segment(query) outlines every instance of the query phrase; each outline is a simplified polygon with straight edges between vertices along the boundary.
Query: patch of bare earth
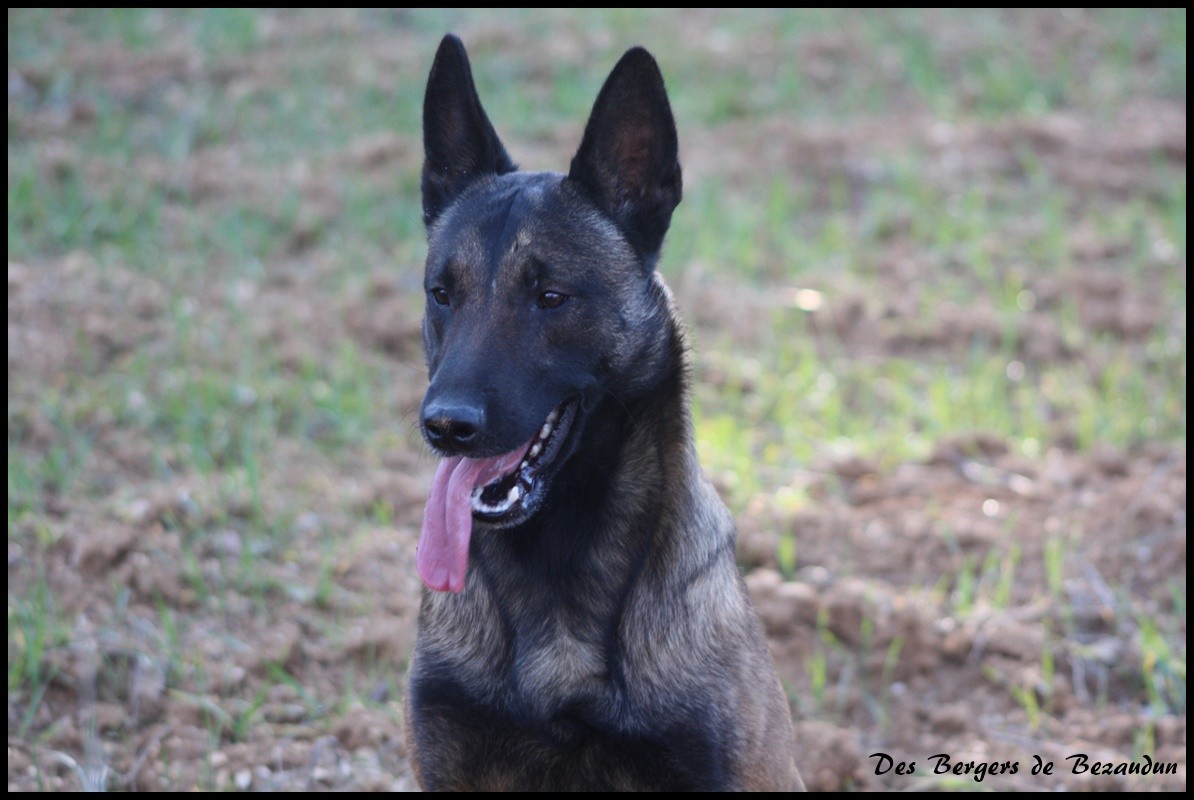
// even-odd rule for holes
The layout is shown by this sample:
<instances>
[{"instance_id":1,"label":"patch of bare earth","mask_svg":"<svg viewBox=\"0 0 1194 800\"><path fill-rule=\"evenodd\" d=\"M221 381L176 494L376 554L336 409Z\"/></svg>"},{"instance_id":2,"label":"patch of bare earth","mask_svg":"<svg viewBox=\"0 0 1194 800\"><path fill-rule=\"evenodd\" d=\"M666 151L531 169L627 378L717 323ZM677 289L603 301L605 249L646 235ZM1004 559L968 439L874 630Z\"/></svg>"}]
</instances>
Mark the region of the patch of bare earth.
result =
<instances>
[{"instance_id":1,"label":"patch of bare earth","mask_svg":"<svg viewBox=\"0 0 1194 800\"><path fill-rule=\"evenodd\" d=\"M35 731L37 736L9 738L9 786L14 789L120 788L146 790L192 787L255 789L411 789L401 738L400 668L409 650L418 591L412 548L421 508L423 462L416 447L384 452L374 463L337 463L315 446L283 439L270 447L257 501L242 480L183 468L170 434L140 428L135 412L153 401L115 397L113 407L89 406L73 395L81 379L127 371L136 355L155 348L184 350L160 285L149 278L77 255L41 264L9 264L10 438L32 459L65 445L52 414L65 414L89 432L74 492L46 485L39 499L46 513L21 516L10 526L9 594L26 601L42 590L62 640L45 655L45 693L9 692L10 731ZM414 324L392 307L397 322L380 335L370 317L384 308L375 296L326 305L307 284L267 280L239 291L257 312L244 335L267 342L279 353L283 371L328 358L336 343L360 335L368 347L406 356ZM205 320L218 328L233 317L221 289L195 288L189 303L207 308ZM420 392L417 376L395 386L383 409L399 421ZM46 390L56 388L66 398L54 412L47 409ZM261 539L261 520L277 525L277 543ZM370 523L380 507L389 523ZM140 395L135 382L120 391ZM321 574L328 588L316 598Z\"/></svg>"},{"instance_id":2,"label":"patch of bare earth","mask_svg":"<svg viewBox=\"0 0 1194 800\"><path fill-rule=\"evenodd\" d=\"M1085 753L1093 760L1118 763L1139 748L1138 731L1156 726L1151 758L1181 766L1176 776L1149 778L1149 786L1176 788L1184 781L1185 717L1163 714L1145 704L1137 676L1148 669L1147 621L1179 613L1170 587L1185 564L1185 462L1182 450L1154 446L1128 453L1105 449L1091 456L1051 449L1038 463L1011 456L1000 441L979 437L944 443L927 463L902 465L886 472L857 458L826 465L816 509L787 518L764 514L743 519L740 546L744 561L760 564L747 578L783 673L804 713L798 725L799 753L812 788L909 788L919 783L903 774L875 775L882 763L875 752L918 763L920 780L930 779L936 753L967 761L1020 764L1019 773L988 777L984 784L1013 789L1121 789L1135 786L1138 778L1074 775L1069 756ZM778 531L793 531L802 568L787 582L772 568ZM840 685L815 688L810 668L828 633L839 646L829 656ZM1055 587L1048 584L1049 547L1064 541L1070 565ZM974 602L958 607L961 585L943 578L967 573L967 564L980 584ZM1050 780L1029 774L1034 754L1060 765ZM1006 597L998 597L1000 575L1008 580ZM838 739L850 742L847 765ZM1129 588L1129 597L1109 590L1110 585Z\"/></svg>"},{"instance_id":3,"label":"patch of bare earth","mask_svg":"<svg viewBox=\"0 0 1194 800\"><path fill-rule=\"evenodd\" d=\"M761 497L740 519L740 559L753 569L746 577L797 709L797 755L810 788L824 790L964 787L1024 790L1184 789L1186 781L1184 687L1172 712L1141 680L1157 667L1151 637L1158 618L1184 628L1186 477L1184 445L1142 444L1125 450L1102 445L1087 453L1073 449L1074 432L1062 418L1050 430L1053 444L1031 459L1015 454L1001 438L980 434L939 442L929 460L884 468L860 458L828 458L790 479L812 497L812 509L785 517ZM940 267L893 232L873 267L880 292L858 290L848 278L805 289L751 292L713 279L679 286L701 339L729 336L748 352L768 338L764 327L778 309L806 313L808 334L858 358L963 356L976 341L1006 342L1028 368L1065 361L1097 370L1101 358L1096 336L1139 348L1152 336L1185 337L1184 310L1165 303L1165 275L1177 266L1162 245L1138 279L1128 280L1119 267L1127 246L1079 222L1065 230L1066 247L1076 268L1042 275L1013 264L1011 279L1029 288L1030 301L1010 323L980 292L967 305L944 303L925 314L922 296ZM1157 163L1185 169L1185 104L1143 102L1122 108L1111 121L1064 113L1015 123L951 125L905 118L812 131L781 120L706 131L707 146L696 148L694 170L753 180L751 160L758 151L805 188L844 176L860 198L882 178L875 154L918 148L931 154L928 180L946 188L1017 177L1025 147L1041 160L1055 180L1093 199L1159 192ZM782 579L776 561L781 535L792 534L799 567L791 580ZM1095 774L1094 761L1107 770L1130 761L1148 775ZM1079 326L1064 331L1057 310L1063 302L1074 307ZM979 584L974 597L959 608L961 574ZM1065 548L1065 574L1049 574L1053 548ZM717 382L718 369L697 356L698 374ZM1174 768L1172 774L1148 774L1156 762ZM1053 774L1033 773L1038 756ZM729 142L754 142L741 151Z\"/></svg>"}]
</instances>

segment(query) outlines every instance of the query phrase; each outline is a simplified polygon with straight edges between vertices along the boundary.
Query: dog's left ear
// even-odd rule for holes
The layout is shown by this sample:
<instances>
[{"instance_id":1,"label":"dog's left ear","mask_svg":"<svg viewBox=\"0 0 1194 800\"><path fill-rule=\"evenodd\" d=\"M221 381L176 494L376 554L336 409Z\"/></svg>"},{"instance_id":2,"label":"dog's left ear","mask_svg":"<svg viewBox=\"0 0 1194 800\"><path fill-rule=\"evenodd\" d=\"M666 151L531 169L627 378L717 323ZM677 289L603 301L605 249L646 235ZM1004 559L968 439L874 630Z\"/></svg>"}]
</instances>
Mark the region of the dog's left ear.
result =
<instances>
[{"instance_id":1,"label":"dog's left ear","mask_svg":"<svg viewBox=\"0 0 1194 800\"><path fill-rule=\"evenodd\" d=\"M571 163L569 177L583 188L598 205L618 223L635 251L649 264L653 264L670 223L672 212L681 199L682 185L676 130L662 75L654 58L644 48L636 47L626 52L614 68L597 97L580 146Z\"/></svg>"},{"instance_id":2,"label":"dog's left ear","mask_svg":"<svg viewBox=\"0 0 1194 800\"><path fill-rule=\"evenodd\" d=\"M483 108L475 86L466 50L458 37L448 33L441 41L429 76L424 100L423 123L425 159L422 172L422 194L425 224L429 228L442 211L472 182L484 176L515 171L517 167L506 152Z\"/></svg>"}]
</instances>

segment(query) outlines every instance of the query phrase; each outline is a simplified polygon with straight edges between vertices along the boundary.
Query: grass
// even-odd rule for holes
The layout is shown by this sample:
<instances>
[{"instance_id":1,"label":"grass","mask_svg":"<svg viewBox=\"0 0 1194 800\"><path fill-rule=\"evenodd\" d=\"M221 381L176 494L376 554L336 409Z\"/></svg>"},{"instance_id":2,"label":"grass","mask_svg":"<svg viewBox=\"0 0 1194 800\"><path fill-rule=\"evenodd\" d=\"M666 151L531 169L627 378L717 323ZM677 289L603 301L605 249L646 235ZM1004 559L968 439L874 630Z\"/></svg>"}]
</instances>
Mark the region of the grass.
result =
<instances>
[{"instance_id":1,"label":"grass","mask_svg":"<svg viewBox=\"0 0 1194 800\"><path fill-rule=\"evenodd\" d=\"M1022 325L1023 312L1032 309L1039 277L1064 275L1071 258L1067 233L1077 221L1068 210L1081 204L1074 191L1041 176L1026 182L990 182L958 194L925 178L930 162L918 155L887 168L893 178L875 188L857 209L845 209L843 199L818 210L800 193L773 186L765 199L742 201L710 227L703 213L677 222L689 226L674 258L707 261L765 284L824 287L828 297L842 293L842 272L861 280L882 278L873 261L889 245L890 231L905 228L908 248L945 267L931 270L934 278L903 289L924 320L896 333L912 339L934 335L935 312L945 304L965 308L976 297L991 299L991 325L954 341L949 352L862 359L851 349L830 349L810 331L809 314L795 306L778 309L767 318L759 357L742 359L733 348L703 341L698 351L723 350L726 356L704 355L727 381L697 393L698 417L710 416L704 453L716 471L738 474L746 461L781 471L811 460L816 443L849 440L861 452L899 459L924 457L928 444L942 437L979 430L1005 436L1019 447L1071 434L1086 448L1098 442L1127 446L1147 438L1185 441L1185 341L1163 325L1155 330L1143 348L1083 328L1072 298L1063 298L1058 317L1063 343L1074 350L1100 353L1101 370L1091 374L1084 365L1065 359L1026 359L1021 353L1036 332ZM1089 219L1112 246L1135 254L1122 269L1149 272L1149 248L1184 248L1184 191L1173 187L1165 197L1094 209ZM698 188L694 204L702 213L726 194L726 186ZM1024 237L995 241L991 231L1024 230ZM792 235L793 226L810 228L812 218L820 228L808 237ZM1068 431L1057 431L1048 418L1067 420ZM759 419L777 422L780 439L770 425L760 432ZM726 431L727 419L739 420L739 430ZM871 293L869 303L880 306L882 293Z\"/></svg>"},{"instance_id":2,"label":"grass","mask_svg":"<svg viewBox=\"0 0 1194 800\"><path fill-rule=\"evenodd\" d=\"M48 655L67 640L68 632L43 575L32 586L30 596L9 604L8 619L8 688L10 693L18 691L27 693L28 703L18 725L17 733L20 738L25 738L43 695L57 670L48 659Z\"/></svg>"}]
</instances>

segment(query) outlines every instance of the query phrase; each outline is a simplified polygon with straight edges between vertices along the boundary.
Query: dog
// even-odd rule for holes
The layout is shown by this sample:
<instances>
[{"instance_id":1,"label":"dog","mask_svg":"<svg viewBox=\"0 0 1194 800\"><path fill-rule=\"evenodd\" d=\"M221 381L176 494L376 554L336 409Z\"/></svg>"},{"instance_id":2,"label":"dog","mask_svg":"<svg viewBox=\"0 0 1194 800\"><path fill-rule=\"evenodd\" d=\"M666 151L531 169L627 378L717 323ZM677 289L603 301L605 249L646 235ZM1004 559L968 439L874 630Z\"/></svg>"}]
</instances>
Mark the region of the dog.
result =
<instances>
[{"instance_id":1,"label":"dog","mask_svg":"<svg viewBox=\"0 0 1194 800\"><path fill-rule=\"evenodd\" d=\"M793 759L791 711L736 563L733 519L698 465L687 399L685 337L670 294L655 265L682 190L676 130L660 67L641 46L626 51L601 88L567 175L518 171L482 108L463 43L451 34L441 41L429 76L423 110L422 206L428 235L423 336L430 382L420 410L422 434L440 460L430 491L415 561L425 586L409 673L405 723L408 750L415 775L424 790L789 790L802 787Z\"/></svg>"}]
</instances>

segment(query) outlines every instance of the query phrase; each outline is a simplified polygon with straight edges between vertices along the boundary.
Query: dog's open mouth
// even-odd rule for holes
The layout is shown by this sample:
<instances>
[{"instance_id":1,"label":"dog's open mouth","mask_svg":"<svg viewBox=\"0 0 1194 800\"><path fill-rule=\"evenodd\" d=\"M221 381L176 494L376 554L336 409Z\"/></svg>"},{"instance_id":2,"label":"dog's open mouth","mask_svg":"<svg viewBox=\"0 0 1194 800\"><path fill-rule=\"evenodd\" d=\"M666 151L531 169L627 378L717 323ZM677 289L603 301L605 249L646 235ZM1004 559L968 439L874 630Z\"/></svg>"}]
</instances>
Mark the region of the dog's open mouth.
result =
<instances>
[{"instance_id":1,"label":"dog's open mouth","mask_svg":"<svg viewBox=\"0 0 1194 800\"><path fill-rule=\"evenodd\" d=\"M488 522L499 523L517 514L537 488L536 479L544 467L552 462L558 453L574 417L576 404L572 402L566 402L552 411L526 448L517 448L523 451L523 456L513 470L473 489L471 496L471 505L474 518Z\"/></svg>"},{"instance_id":2,"label":"dog's open mouth","mask_svg":"<svg viewBox=\"0 0 1194 800\"><path fill-rule=\"evenodd\" d=\"M467 570L468 550L474 520L500 527L510 527L526 520L537 510L547 490L546 471L559 455L577 414L578 402L572 398L551 411L529 442L504 454L490 458L474 459L457 456L443 459L437 469L425 511L417 558L418 571L428 587L438 591L461 591Z\"/></svg>"}]
</instances>

